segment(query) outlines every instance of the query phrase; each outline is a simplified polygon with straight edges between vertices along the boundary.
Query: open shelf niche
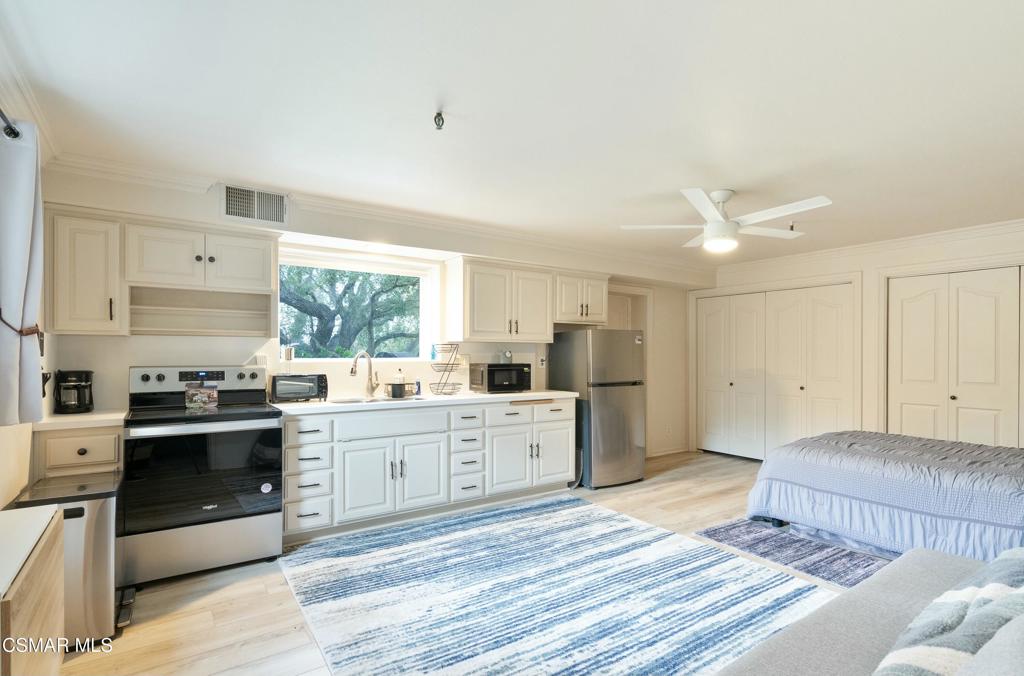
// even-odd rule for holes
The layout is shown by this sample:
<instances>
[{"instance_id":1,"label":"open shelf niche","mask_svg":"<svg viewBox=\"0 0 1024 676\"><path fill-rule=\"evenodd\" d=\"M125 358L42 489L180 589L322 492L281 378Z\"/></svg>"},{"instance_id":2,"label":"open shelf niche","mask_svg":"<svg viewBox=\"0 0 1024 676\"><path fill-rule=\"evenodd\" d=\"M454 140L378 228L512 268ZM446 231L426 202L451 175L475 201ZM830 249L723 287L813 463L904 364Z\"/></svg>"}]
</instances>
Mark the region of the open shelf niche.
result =
<instances>
[{"instance_id":1,"label":"open shelf niche","mask_svg":"<svg viewBox=\"0 0 1024 676\"><path fill-rule=\"evenodd\" d=\"M272 336L272 294L243 293L134 286L130 288L130 333L138 335L196 335L219 336Z\"/></svg>"}]
</instances>

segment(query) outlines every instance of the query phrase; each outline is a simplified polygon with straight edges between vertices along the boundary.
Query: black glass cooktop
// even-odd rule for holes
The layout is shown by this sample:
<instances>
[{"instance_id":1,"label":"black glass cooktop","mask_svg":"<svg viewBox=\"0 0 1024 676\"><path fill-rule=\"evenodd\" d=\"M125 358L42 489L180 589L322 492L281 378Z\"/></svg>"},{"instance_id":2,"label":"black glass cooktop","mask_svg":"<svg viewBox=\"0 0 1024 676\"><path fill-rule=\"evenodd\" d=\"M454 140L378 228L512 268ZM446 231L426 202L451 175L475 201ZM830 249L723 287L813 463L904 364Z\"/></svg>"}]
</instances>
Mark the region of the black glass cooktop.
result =
<instances>
[{"instance_id":1,"label":"black glass cooktop","mask_svg":"<svg viewBox=\"0 0 1024 676\"><path fill-rule=\"evenodd\" d=\"M282 417L282 411L274 406L264 403L262 404L238 404L222 405L212 409L189 410L182 406L164 407L138 408L130 410L125 418L125 427L148 425L180 423L190 423L277 418Z\"/></svg>"}]
</instances>

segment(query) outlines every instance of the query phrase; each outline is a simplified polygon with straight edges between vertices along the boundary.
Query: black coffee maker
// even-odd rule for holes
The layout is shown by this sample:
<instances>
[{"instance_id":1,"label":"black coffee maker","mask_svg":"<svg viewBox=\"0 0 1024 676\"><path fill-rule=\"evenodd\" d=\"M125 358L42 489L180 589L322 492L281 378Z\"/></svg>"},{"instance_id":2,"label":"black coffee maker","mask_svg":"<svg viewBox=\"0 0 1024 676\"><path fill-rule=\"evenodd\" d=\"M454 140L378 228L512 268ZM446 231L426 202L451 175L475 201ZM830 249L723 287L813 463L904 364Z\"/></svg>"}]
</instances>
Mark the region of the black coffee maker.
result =
<instances>
[{"instance_id":1,"label":"black coffee maker","mask_svg":"<svg viewBox=\"0 0 1024 676\"><path fill-rule=\"evenodd\" d=\"M85 413L93 410L92 383L93 372L88 370L57 370L55 375L54 396L54 412L58 414L64 414Z\"/></svg>"}]
</instances>

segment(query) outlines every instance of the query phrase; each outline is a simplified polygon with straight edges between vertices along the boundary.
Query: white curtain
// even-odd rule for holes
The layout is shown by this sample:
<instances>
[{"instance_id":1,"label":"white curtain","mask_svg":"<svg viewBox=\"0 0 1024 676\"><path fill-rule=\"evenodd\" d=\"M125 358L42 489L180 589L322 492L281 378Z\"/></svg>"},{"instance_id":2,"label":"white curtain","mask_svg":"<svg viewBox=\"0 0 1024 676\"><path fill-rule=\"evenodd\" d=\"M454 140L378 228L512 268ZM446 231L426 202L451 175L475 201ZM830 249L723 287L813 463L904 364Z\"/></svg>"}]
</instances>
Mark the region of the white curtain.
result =
<instances>
[{"instance_id":1,"label":"white curtain","mask_svg":"<svg viewBox=\"0 0 1024 676\"><path fill-rule=\"evenodd\" d=\"M37 325L41 301L43 262L43 229L37 134L36 128L30 122L14 121L21 137L12 140L0 132L0 317L3 321L0 325L0 426L38 421L42 414L41 381L41 363L38 336L31 332Z\"/></svg>"}]
</instances>

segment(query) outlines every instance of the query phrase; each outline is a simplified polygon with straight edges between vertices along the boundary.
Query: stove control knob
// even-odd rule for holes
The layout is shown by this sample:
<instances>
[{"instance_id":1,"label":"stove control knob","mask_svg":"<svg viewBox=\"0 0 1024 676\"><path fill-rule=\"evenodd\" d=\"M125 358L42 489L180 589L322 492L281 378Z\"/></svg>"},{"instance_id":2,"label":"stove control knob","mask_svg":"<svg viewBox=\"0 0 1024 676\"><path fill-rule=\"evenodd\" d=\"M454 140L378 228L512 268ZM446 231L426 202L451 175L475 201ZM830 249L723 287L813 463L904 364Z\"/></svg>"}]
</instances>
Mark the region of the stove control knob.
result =
<instances>
[{"instance_id":1,"label":"stove control knob","mask_svg":"<svg viewBox=\"0 0 1024 676\"><path fill-rule=\"evenodd\" d=\"M241 372L240 371L237 375L237 379L239 380L243 380L245 378L245 374Z\"/></svg>"},{"instance_id":2,"label":"stove control knob","mask_svg":"<svg viewBox=\"0 0 1024 676\"><path fill-rule=\"evenodd\" d=\"M255 372L251 372L249 375L249 378L253 380L255 380L258 376L259 375Z\"/></svg>"},{"instance_id":3,"label":"stove control knob","mask_svg":"<svg viewBox=\"0 0 1024 676\"><path fill-rule=\"evenodd\" d=\"M156 375L156 380L159 382L164 382L165 378L165 374L160 373Z\"/></svg>"},{"instance_id":4,"label":"stove control knob","mask_svg":"<svg viewBox=\"0 0 1024 676\"><path fill-rule=\"evenodd\" d=\"M142 374L141 377L142 382L149 382L151 378L149 374Z\"/></svg>"}]
</instances>

